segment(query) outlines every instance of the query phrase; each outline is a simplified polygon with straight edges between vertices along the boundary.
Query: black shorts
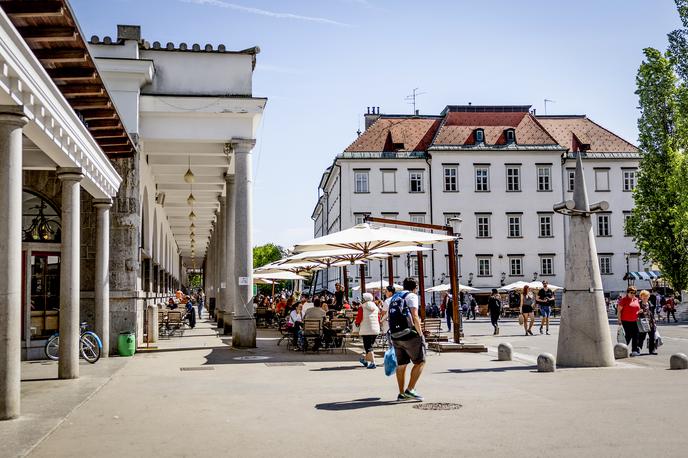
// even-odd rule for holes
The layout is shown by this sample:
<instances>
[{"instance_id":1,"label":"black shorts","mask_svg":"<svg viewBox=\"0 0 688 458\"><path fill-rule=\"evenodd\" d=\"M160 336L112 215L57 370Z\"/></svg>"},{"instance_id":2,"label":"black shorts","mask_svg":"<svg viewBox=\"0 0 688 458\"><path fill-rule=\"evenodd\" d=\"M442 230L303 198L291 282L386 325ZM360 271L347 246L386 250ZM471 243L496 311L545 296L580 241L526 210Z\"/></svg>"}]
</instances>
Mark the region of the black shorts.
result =
<instances>
[{"instance_id":1,"label":"black shorts","mask_svg":"<svg viewBox=\"0 0 688 458\"><path fill-rule=\"evenodd\" d=\"M377 337L376 335L363 335L362 337L364 349L366 353L372 352L374 343Z\"/></svg>"},{"instance_id":2,"label":"black shorts","mask_svg":"<svg viewBox=\"0 0 688 458\"><path fill-rule=\"evenodd\" d=\"M407 340L393 340L393 343L396 355L398 366L408 365L410 361L416 364L424 363L425 361L426 349L420 336L417 335Z\"/></svg>"}]
</instances>

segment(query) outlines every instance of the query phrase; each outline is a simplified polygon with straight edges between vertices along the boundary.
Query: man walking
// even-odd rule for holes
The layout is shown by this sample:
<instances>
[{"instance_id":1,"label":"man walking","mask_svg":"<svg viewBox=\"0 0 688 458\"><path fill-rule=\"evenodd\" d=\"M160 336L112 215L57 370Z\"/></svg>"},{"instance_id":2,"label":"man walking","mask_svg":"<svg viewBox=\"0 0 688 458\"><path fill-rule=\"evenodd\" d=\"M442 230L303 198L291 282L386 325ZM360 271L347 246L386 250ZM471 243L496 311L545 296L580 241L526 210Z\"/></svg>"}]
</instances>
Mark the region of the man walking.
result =
<instances>
[{"instance_id":1,"label":"man walking","mask_svg":"<svg viewBox=\"0 0 688 458\"><path fill-rule=\"evenodd\" d=\"M451 293L446 293L444 300L445 315L448 331L451 332L451 325L453 318L453 297Z\"/></svg>"},{"instance_id":2,"label":"man walking","mask_svg":"<svg viewBox=\"0 0 688 458\"><path fill-rule=\"evenodd\" d=\"M543 332L543 326L545 326L547 335L549 335L549 318L555 303L554 294L552 290L548 288L548 284L547 281L542 281L543 288L539 290L536 301L538 301L541 319L539 331L541 335Z\"/></svg>"},{"instance_id":3,"label":"man walking","mask_svg":"<svg viewBox=\"0 0 688 458\"><path fill-rule=\"evenodd\" d=\"M491 323L494 329L493 335L499 335L499 329L498 322L501 312L501 302L498 290L493 287L492 293L488 301L488 311L490 315Z\"/></svg>"},{"instance_id":4,"label":"man walking","mask_svg":"<svg viewBox=\"0 0 688 458\"><path fill-rule=\"evenodd\" d=\"M389 321L390 333L395 351L398 366L396 372L399 393L397 399L399 401L413 400L422 401L423 397L416 392L415 388L425 363L426 345L423 335L418 310L417 284L413 278L406 278L403 283L403 291L392 296L389 308ZM405 390L405 376L406 366L413 362L409 383Z\"/></svg>"}]
</instances>

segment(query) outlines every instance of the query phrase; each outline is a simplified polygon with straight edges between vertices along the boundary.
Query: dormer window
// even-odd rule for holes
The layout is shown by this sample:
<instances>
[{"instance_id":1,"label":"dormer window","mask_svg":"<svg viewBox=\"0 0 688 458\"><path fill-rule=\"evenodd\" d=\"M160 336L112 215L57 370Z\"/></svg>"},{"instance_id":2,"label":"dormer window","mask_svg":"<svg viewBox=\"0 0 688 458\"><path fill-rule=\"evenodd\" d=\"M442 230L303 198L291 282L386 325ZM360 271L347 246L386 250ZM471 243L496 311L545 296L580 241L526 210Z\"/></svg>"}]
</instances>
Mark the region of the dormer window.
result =
<instances>
[{"instance_id":1,"label":"dormer window","mask_svg":"<svg viewBox=\"0 0 688 458\"><path fill-rule=\"evenodd\" d=\"M477 128L479 129L475 129L475 143L478 144L484 143L485 140L484 135L484 130L481 128Z\"/></svg>"},{"instance_id":2,"label":"dormer window","mask_svg":"<svg viewBox=\"0 0 688 458\"><path fill-rule=\"evenodd\" d=\"M506 142L509 143L515 143L515 130L513 129L506 129L505 132Z\"/></svg>"}]
</instances>

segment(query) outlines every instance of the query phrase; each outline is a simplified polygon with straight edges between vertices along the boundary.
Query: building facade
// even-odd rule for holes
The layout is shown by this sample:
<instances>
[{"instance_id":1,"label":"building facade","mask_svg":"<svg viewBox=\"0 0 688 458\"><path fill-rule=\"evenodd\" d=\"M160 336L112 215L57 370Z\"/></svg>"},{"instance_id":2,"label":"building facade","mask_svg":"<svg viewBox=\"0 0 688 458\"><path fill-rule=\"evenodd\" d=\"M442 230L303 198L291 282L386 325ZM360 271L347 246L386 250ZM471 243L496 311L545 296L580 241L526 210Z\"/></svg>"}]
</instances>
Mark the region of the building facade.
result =
<instances>
[{"instance_id":1,"label":"building facade","mask_svg":"<svg viewBox=\"0 0 688 458\"><path fill-rule=\"evenodd\" d=\"M591 202L605 200L610 203L609 212L595 216L596 236L603 282L606 291L613 294L626 288L624 276L627 271L643 271L646 267L632 240L624 231L624 221L633 206L632 194L640 156L637 148L584 116L537 116L526 106L470 106L447 106L439 116L381 115L374 110L366 115L366 130L338 156L324 174L319 185L320 196L313 213L315 237L363 223L365 215L443 225L453 216L463 220L458 266L459 280L463 284L487 290L516 281L549 280L551 284L563 285L566 238L568 229L564 217L552 211L554 203L571 198L576 154L583 153L587 187ZM439 245L424 258L426 287L448 282L448 255L446 247ZM418 275L417 259L414 255L395 257L395 279ZM342 270L331 269L319 275L316 288L332 289L335 282L342 281ZM386 265L373 261L367 268L367 276L373 280L386 277ZM439 298L428 295L428 303ZM355 284L357 274L349 272Z\"/></svg>"}]
</instances>

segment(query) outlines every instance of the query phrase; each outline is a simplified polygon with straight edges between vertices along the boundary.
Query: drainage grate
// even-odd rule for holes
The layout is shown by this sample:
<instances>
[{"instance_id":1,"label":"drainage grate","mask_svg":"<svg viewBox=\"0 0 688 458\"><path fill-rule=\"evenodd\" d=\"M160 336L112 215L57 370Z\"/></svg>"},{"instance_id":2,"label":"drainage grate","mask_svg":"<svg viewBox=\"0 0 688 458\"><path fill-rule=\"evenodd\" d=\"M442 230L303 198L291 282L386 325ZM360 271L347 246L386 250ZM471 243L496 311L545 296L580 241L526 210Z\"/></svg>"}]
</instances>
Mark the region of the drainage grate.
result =
<instances>
[{"instance_id":1,"label":"drainage grate","mask_svg":"<svg viewBox=\"0 0 688 458\"><path fill-rule=\"evenodd\" d=\"M214 370L214 367L210 366L198 366L196 367L180 367L180 371L203 371Z\"/></svg>"},{"instance_id":2,"label":"drainage grate","mask_svg":"<svg viewBox=\"0 0 688 458\"><path fill-rule=\"evenodd\" d=\"M242 361L257 361L270 359L271 357L267 356L253 355L249 355L247 356L241 356L232 358L235 360Z\"/></svg>"},{"instance_id":3,"label":"drainage grate","mask_svg":"<svg viewBox=\"0 0 688 458\"><path fill-rule=\"evenodd\" d=\"M264 363L265 365L269 367L282 366L305 366L305 362L273 362L271 363Z\"/></svg>"},{"instance_id":4,"label":"drainage grate","mask_svg":"<svg viewBox=\"0 0 688 458\"><path fill-rule=\"evenodd\" d=\"M428 410L432 411L443 410L459 410L462 406L461 404L451 403L446 403L440 402L438 403L422 403L412 406L416 409L421 410Z\"/></svg>"}]
</instances>

